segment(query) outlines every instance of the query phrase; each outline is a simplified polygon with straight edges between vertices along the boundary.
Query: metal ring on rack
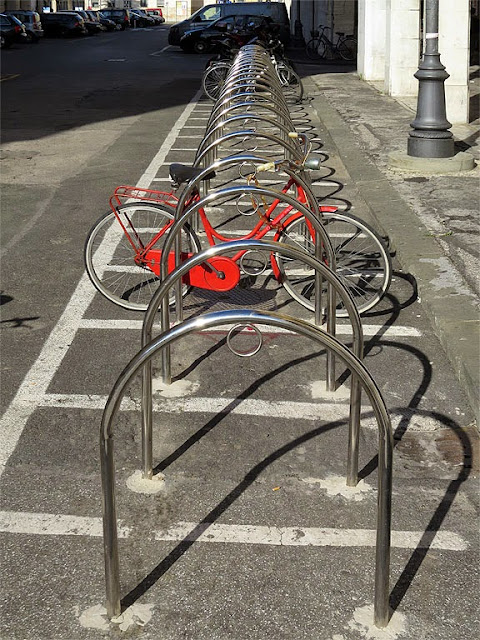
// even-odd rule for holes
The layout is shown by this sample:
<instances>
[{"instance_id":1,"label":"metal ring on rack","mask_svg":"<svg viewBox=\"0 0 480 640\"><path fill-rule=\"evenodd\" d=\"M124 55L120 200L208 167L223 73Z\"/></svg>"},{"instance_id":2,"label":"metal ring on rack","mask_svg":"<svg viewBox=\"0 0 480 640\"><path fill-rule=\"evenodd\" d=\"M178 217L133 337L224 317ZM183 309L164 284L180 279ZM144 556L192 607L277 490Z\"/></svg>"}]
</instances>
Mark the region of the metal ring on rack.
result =
<instances>
[{"instance_id":1,"label":"metal ring on rack","mask_svg":"<svg viewBox=\"0 0 480 640\"><path fill-rule=\"evenodd\" d=\"M265 254L264 252L257 250L248 250L240 257L239 262L240 267L243 272L248 275L253 276L258 276L263 274L266 270L269 262L269 258ZM251 267L250 265L246 266L245 264L245 260L247 257L254 262L259 263L259 267L255 268Z\"/></svg>"},{"instance_id":2,"label":"metal ring on rack","mask_svg":"<svg viewBox=\"0 0 480 640\"><path fill-rule=\"evenodd\" d=\"M231 328L227 335L226 341L228 347L232 353L240 357L251 357L260 351L263 343L263 337L258 327L249 323L242 323L236 325ZM258 339L258 344L252 349L243 351L235 349L232 345L232 341L234 337L244 332L245 328L250 331L253 330Z\"/></svg>"},{"instance_id":3,"label":"metal ring on rack","mask_svg":"<svg viewBox=\"0 0 480 640\"><path fill-rule=\"evenodd\" d=\"M242 179L246 179L250 176L252 175L256 175L256 165L252 163L245 161L238 166L239 175ZM246 167L251 169L245 172L244 169Z\"/></svg>"},{"instance_id":4,"label":"metal ring on rack","mask_svg":"<svg viewBox=\"0 0 480 640\"><path fill-rule=\"evenodd\" d=\"M249 216L253 215L257 213L260 207L260 205L253 196L245 196L245 194L241 194L236 201L236 206L238 213L244 216ZM242 205L241 200L246 197L248 198L248 209L242 209L241 207ZM245 205L247 204L245 201Z\"/></svg>"},{"instance_id":5,"label":"metal ring on rack","mask_svg":"<svg viewBox=\"0 0 480 640\"><path fill-rule=\"evenodd\" d=\"M254 138L252 141L252 136L245 136L241 141L244 150L252 153L256 151L259 145L255 143ZM253 146L247 144L248 142L252 143L253 141Z\"/></svg>"}]
</instances>

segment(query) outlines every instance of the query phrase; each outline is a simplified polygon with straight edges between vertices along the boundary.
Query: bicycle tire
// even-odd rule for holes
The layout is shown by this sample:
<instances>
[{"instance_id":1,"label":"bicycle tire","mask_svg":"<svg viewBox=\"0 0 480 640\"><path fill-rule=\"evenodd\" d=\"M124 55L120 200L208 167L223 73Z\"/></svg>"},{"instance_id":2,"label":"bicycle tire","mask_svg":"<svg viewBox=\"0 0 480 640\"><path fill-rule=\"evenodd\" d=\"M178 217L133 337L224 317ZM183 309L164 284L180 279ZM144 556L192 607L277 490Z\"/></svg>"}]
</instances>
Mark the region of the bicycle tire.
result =
<instances>
[{"instance_id":1,"label":"bicycle tire","mask_svg":"<svg viewBox=\"0 0 480 640\"><path fill-rule=\"evenodd\" d=\"M354 37L350 36L351 37L347 37L338 44L337 49L338 53L344 60L349 61L354 61L357 56L357 43Z\"/></svg>"},{"instance_id":2,"label":"bicycle tire","mask_svg":"<svg viewBox=\"0 0 480 640\"><path fill-rule=\"evenodd\" d=\"M317 60L319 57L318 50L318 46L320 42L320 38L311 38L306 45L306 49L305 49L307 57L312 60Z\"/></svg>"},{"instance_id":3,"label":"bicycle tire","mask_svg":"<svg viewBox=\"0 0 480 640\"><path fill-rule=\"evenodd\" d=\"M374 307L386 293L391 282L392 270L391 258L382 239L371 226L350 214L335 212L321 214L323 224L331 240L337 260L337 275L350 292L359 312L364 313ZM276 255L276 260L281 276L281 283L292 297L309 310L314 311L314 270L297 261ZM314 242L303 217L288 221L279 234L278 241L288 243L314 254ZM346 317L348 314L340 301L337 306L337 317Z\"/></svg>"},{"instance_id":4,"label":"bicycle tire","mask_svg":"<svg viewBox=\"0 0 480 640\"><path fill-rule=\"evenodd\" d=\"M285 62L281 62L277 64L277 73L285 93L288 102L289 98L296 102L300 102L302 100L304 93L304 89L302 81L299 75Z\"/></svg>"},{"instance_id":5,"label":"bicycle tire","mask_svg":"<svg viewBox=\"0 0 480 640\"><path fill-rule=\"evenodd\" d=\"M202 84L204 92L210 100L215 102L219 96L226 78L230 70L231 64L220 62L210 66L203 74Z\"/></svg>"},{"instance_id":6,"label":"bicycle tire","mask_svg":"<svg viewBox=\"0 0 480 640\"><path fill-rule=\"evenodd\" d=\"M135 252L113 211L109 211L100 218L91 229L85 242L84 255L86 271L95 288L106 298L118 306L126 309L142 311L146 310L150 300L160 283L160 279L149 269L137 265L134 260ZM141 243L146 246L158 231L174 218L175 210L167 206L153 203L133 202L119 207L118 211L123 223L127 226L130 220ZM199 240L189 227L182 235L182 251L197 252L201 249ZM167 233L156 244L154 248L161 250ZM182 285L182 294L186 295L189 289L188 285Z\"/></svg>"}]
</instances>

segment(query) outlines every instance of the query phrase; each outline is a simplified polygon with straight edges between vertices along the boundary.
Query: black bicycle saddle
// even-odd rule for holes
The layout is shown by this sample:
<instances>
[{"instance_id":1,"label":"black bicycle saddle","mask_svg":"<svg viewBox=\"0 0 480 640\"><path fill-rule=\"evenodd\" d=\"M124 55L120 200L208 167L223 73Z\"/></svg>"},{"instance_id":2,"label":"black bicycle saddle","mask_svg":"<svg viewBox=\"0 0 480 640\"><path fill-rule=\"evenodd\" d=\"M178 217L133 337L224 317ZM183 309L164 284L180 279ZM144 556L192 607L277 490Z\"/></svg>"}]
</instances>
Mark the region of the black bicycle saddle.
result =
<instances>
[{"instance_id":1,"label":"black bicycle saddle","mask_svg":"<svg viewBox=\"0 0 480 640\"><path fill-rule=\"evenodd\" d=\"M180 163L172 163L169 168L170 176L175 185L179 186L199 176L204 171L204 167L193 167L189 165L185 165ZM208 180L215 177L215 172L211 171L201 179L204 180Z\"/></svg>"}]
</instances>

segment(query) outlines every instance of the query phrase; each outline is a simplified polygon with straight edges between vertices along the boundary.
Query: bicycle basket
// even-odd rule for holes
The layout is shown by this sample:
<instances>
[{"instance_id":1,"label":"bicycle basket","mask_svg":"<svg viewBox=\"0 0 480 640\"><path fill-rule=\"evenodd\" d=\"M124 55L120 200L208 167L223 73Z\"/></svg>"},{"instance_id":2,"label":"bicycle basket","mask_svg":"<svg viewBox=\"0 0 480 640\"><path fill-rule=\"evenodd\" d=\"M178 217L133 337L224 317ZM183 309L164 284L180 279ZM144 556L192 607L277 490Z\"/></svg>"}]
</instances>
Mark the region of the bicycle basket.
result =
<instances>
[{"instance_id":1,"label":"bicycle basket","mask_svg":"<svg viewBox=\"0 0 480 640\"><path fill-rule=\"evenodd\" d=\"M319 30L311 30L310 33L312 38L318 38L319 36Z\"/></svg>"}]
</instances>

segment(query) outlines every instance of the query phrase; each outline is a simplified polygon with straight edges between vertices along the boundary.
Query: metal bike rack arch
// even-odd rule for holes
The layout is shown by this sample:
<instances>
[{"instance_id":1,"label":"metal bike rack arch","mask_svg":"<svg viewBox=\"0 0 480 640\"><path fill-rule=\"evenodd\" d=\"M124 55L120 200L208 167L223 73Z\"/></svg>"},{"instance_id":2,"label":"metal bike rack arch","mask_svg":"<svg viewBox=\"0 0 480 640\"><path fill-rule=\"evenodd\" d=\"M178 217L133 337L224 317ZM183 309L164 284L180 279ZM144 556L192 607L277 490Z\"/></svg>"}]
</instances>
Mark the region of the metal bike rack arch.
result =
<instances>
[{"instance_id":1,"label":"metal bike rack arch","mask_svg":"<svg viewBox=\"0 0 480 640\"><path fill-rule=\"evenodd\" d=\"M113 430L114 422L127 386L135 374L168 345L199 330L212 328L221 325L245 323L275 326L309 338L329 351L333 351L358 378L371 403L379 432L376 555L374 608L374 623L379 627L386 627L389 619L389 582L393 443L392 430L387 408L375 381L361 362L341 343L318 327L294 318L251 311L240 310L213 313L188 320L158 337L141 350L128 364L118 378L108 398L102 418L100 433L100 448L103 502L104 553L105 563L107 614L111 618L121 614L120 587L120 575L115 491L114 435Z\"/></svg>"},{"instance_id":2,"label":"metal bike rack arch","mask_svg":"<svg viewBox=\"0 0 480 640\"><path fill-rule=\"evenodd\" d=\"M293 130L293 124L286 126L279 121L262 115L258 115L250 112L249 114L233 116L227 119L219 121L215 126L211 127L205 134L199 149L200 150L209 143L211 138L215 139L222 129L226 129L241 123L246 127L247 120L253 123L258 123L263 126L262 132L268 133L285 141L289 141L289 135ZM278 132L272 132L272 130L278 130ZM251 127L255 126L252 123Z\"/></svg>"},{"instance_id":3,"label":"metal bike rack arch","mask_svg":"<svg viewBox=\"0 0 480 640\"><path fill-rule=\"evenodd\" d=\"M336 257L329 237L318 217L309 209L287 194L282 194L268 189L248 186L236 186L216 191L213 191L193 204L184 211L178 211L176 219L172 226L163 246L160 268L160 274L168 274L168 255L175 242L175 269L180 265L181 247L181 232L186 223L190 222L198 212L201 207L206 207L220 197L239 195L254 195L268 197L285 203L291 206L305 217L312 226L316 235L315 257L321 262L323 250L326 254L326 258L332 271L336 270ZM327 323L334 336L336 319L335 308L335 295L330 284L327 288ZM320 325L322 312L320 300L321 296L321 283L317 273L315 283L315 322ZM182 313L180 283L176 288L176 304L177 320L180 321L184 318ZM333 390L334 382L333 370L327 377L329 390ZM207 168L196 179L200 180L206 176L211 169Z\"/></svg>"},{"instance_id":4,"label":"metal bike rack arch","mask_svg":"<svg viewBox=\"0 0 480 640\"><path fill-rule=\"evenodd\" d=\"M186 203L195 191L200 191L200 186L206 175L213 172L217 173L229 168L239 167L245 164L255 166L268 164L270 160L266 158L254 155L236 155L216 160L205 169L199 175L188 182L180 196L176 207L177 213L177 217L184 211ZM313 192L309 175L301 166L286 160L279 168L290 178L294 178L296 184L302 188L305 193L307 198L307 202L301 203L309 208L318 218L318 202L316 197ZM270 171L277 171L275 167ZM212 189L213 194L218 192Z\"/></svg>"},{"instance_id":5,"label":"metal bike rack arch","mask_svg":"<svg viewBox=\"0 0 480 640\"><path fill-rule=\"evenodd\" d=\"M275 256L280 255L299 260L320 273L321 277L329 283L345 306L352 329L353 339L351 351L361 362L363 358L363 333L360 315L348 290L330 268L302 250L277 242L251 239L234 241L213 246L193 256L182 264L165 278L153 296L144 317L141 342L142 348L151 342L153 326L158 309L161 309L161 333L166 333L170 327L169 293L174 286L196 266L207 263L209 259L228 253L253 250ZM152 478L153 473L152 450L152 371L150 361L145 367L142 374L142 455L143 478ZM356 486L358 479L358 459L361 393L358 380L352 375L350 402L350 417L347 462L347 486ZM162 383L171 384L171 365L170 348L166 347L161 354L161 369ZM327 325L327 332L331 334Z\"/></svg>"},{"instance_id":6,"label":"metal bike rack arch","mask_svg":"<svg viewBox=\"0 0 480 640\"><path fill-rule=\"evenodd\" d=\"M216 123L221 122L229 118L232 113L242 109L246 117L250 117L250 112L255 106L255 110L251 113L259 113L260 116L263 109L269 116L272 115L284 126L291 127L293 124L289 115L282 114L277 107L272 104L265 102L242 101L238 102L233 101L229 101L228 106L221 109L214 108L211 113L206 128L206 132L209 132L212 126L216 126ZM293 129L289 128L290 132Z\"/></svg>"},{"instance_id":7,"label":"metal bike rack arch","mask_svg":"<svg viewBox=\"0 0 480 640\"><path fill-rule=\"evenodd\" d=\"M210 166L218 157L217 151L219 146L223 143L230 142L237 139L250 139L267 140L277 145L279 149L283 150L285 159L289 159L302 161L302 157L300 149L289 141L284 140L268 133L252 131L253 130L244 130L226 134L216 139L205 148L203 148L200 154L195 158L194 166ZM241 150L242 154L248 152L248 150ZM231 153L229 157L235 156ZM278 150L276 154L278 158Z\"/></svg>"}]
</instances>

